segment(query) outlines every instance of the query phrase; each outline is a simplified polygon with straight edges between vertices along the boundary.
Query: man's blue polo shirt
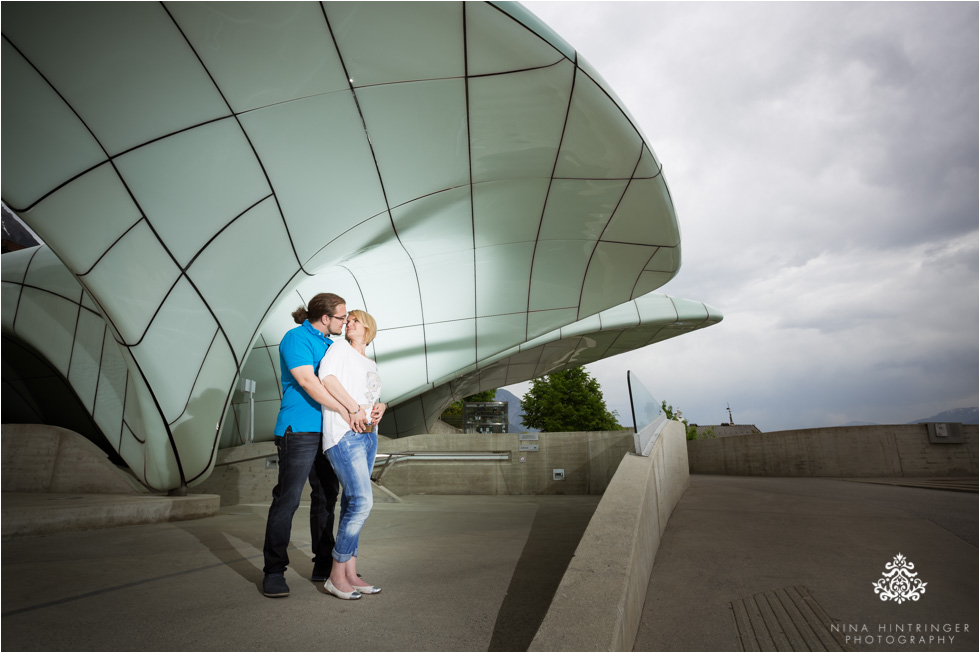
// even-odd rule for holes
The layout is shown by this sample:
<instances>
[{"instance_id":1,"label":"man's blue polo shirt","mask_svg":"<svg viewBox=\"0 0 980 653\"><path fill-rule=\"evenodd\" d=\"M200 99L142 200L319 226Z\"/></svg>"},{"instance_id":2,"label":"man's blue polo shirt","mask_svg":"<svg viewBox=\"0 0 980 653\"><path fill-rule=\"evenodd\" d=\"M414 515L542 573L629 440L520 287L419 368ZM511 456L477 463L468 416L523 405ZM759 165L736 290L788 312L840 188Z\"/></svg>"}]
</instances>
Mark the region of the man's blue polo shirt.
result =
<instances>
[{"instance_id":1,"label":"man's blue polo shirt","mask_svg":"<svg viewBox=\"0 0 980 653\"><path fill-rule=\"evenodd\" d=\"M320 362L332 341L317 330L307 320L284 335L279 347L283 393L274 433L277 437L284 435L287 428L291 426L293 432L322 432L322 416L320 404L311 398L292 375L291 369L305 365L312 365L315 378Z\"/></svg>"}]
</instances>

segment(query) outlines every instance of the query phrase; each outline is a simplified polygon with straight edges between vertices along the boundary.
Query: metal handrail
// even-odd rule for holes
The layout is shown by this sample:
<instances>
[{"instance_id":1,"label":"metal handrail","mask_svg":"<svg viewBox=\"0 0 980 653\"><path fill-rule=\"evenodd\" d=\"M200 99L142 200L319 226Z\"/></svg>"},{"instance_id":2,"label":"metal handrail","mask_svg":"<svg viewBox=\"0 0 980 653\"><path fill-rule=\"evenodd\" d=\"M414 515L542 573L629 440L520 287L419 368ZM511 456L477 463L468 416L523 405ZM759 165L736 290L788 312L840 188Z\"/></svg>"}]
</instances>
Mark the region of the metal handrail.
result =
<instances>
[{"instance_id":1,"label":"metal handrail","mask_svg":"<svg viewBox=\"0 0 980 653\"><path fill-rule=\"evenodd\" d=\"M420 451L416 452L376 453L374 470L379 470L380 461L380 471L375 480L379 485L385 475L396 463L404 461L451 461L474 460L510 460L511 451Z\"/></svg>"}]
</instances>

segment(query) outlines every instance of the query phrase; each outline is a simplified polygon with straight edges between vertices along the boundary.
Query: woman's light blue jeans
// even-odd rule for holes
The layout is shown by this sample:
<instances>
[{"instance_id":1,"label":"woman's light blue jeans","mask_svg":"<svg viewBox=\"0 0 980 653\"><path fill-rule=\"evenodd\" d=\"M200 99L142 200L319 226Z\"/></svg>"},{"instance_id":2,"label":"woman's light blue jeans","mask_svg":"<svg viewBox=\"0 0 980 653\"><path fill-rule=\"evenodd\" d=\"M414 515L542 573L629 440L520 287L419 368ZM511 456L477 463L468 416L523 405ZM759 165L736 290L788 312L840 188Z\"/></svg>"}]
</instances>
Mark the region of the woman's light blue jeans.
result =
<instances>
[{"instance_id":1,"label":"woman's light blue jeans","mask_svg":"<svg viewBox=\"0 0 980 653\"><path fill-rule=\"evenodd\" d=\"M371 482L371 474L378 446L377 436L374 432L362 433L348 431L340 442L324 452L343 488L336 541L332 554L333 559L342 563L357 555L358 551L359 534L373 506L373 492Z\"/></svg>"}]
</instances>

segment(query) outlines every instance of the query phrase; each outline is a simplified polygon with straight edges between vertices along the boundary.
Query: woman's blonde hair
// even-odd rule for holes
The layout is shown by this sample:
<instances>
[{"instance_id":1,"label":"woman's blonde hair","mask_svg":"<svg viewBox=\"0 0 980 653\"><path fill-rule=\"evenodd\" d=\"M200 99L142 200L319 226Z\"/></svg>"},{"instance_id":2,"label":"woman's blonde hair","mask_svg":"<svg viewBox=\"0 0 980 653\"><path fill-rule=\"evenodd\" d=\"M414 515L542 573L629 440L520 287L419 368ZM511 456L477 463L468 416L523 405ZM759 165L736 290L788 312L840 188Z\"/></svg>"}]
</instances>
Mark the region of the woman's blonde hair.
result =
<instances>
[{"instance_id":1,"label":"woman's blonde hair","mask_svg":"<svg viewBox=\"0 0 980 653\"><path fill-rule=\"evenodd\" d=\"M348 313L348 317L355 317L365 328L366 334L365 341L365 345L371 343L377 334L377 325L375 319L369 314L361 310L353 310Z\"/></svg>"}]
</instances>

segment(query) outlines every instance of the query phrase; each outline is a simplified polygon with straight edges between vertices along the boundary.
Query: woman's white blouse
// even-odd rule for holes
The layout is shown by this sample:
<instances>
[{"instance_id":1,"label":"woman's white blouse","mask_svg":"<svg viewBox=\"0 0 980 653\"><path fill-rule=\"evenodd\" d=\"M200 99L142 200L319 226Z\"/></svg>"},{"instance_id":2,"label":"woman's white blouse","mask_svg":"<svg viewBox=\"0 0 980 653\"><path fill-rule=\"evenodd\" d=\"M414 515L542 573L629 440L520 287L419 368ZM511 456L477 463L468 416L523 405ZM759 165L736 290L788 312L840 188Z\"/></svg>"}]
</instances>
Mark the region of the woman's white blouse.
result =
<instances>
[{"instance_id":1,"label":"woman's white blouse","mask_svg":"<svg viewBox=\"0 0 980 653\"><path fill-rule=\"evenodd\" d=\"M359 405L371 405L379 400L381 384L377 371L377 364L372 360L360 354L344 339L339 336L327 350L318 367L318 376L321 382L329 375L335 376L344 388ZM347 423L339 413L321 406L323 422L322 449L325 451L337 444L350 429Z\"/></svg>"}]
</instances>

